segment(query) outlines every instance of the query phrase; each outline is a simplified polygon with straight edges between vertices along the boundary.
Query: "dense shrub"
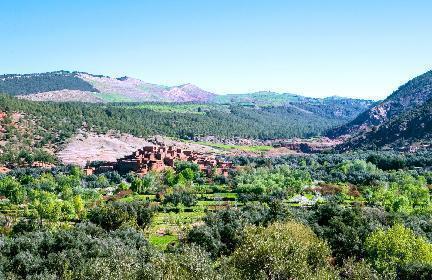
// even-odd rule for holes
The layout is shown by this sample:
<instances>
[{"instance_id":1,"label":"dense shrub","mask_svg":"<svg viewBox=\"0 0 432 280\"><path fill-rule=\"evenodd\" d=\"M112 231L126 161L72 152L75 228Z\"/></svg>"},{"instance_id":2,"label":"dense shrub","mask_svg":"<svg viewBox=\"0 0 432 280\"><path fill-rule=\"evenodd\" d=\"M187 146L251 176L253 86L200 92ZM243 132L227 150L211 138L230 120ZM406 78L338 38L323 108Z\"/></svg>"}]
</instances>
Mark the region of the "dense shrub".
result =
<instances>
[{"instance_id":1,"label":"dense shrub","mask_svg":"<svg viewBox=\"0 0 432 280\"><path fill-rule=\"evenodd\" d=\"M416 264L421 266L425 265L429 266L432 265L432 244L427 242L424 238L415 235L413 231L399 224L397 224L385 231L380 229L371 234L366 240L365 245L368 258L376 269L380 272L395 272L399 269Z\"/></svg>"},{"instance_id":2,"label":"dense shrub","mask_svg":"<svg viewBox=\"0 0 432 280\"><path fill-rule=\"evenodd\" d=\"M185 205L183 206L190 207L196 205L197 201L197 196L194 194L188 191L184 190L177 190L173 192L164 196L163 202L161 203L165 205L170 204L177 206L180 204Z\"/></svg>"},{"instance_id":3,"label":"dense shrub","mask_svg":"<svg viewBox=\"0 0 432 280\"><path fill-rule=\"evenodd\" d=\"M135 201L133 202L113 202L93 208L89 212L88 217L91 222L96 224L107 230L115 230L125 226L144 228L148 226L150 223L155 210L148 202Z\"/></svg>"},{"instance_id":4,"label":"dense shrub","mask_svg":"<svg viewBox=\"0 0 432 280\"><path fill-rule=\"evenodd\" d=\"M330 249L325 242L319 239L308 227L298 223L292 222L287 222L283 224L277 223L266 228L262 227L250 226L246 227L244 239L241 244L233 253L230 258L229 264L241 274L241 279L337 279L337 275L331 267L329 263L330 257Z\"/></svg>"},{"instance_id":5,"label":"dense shrub","mask_svg":"<svg viewBox=\"0 0 432 280\"><path fill-rule=\"evenodd\" d=\"M307 218L309 224L317 235L328 242L339 265L345 260L351 257L362 259L365 255L364 243L368 235L381 226L383 221L371 213L367 216L363 210L357 207L345 207L335 204L326 204L317 206L312 211L311 215Z\"/></svg>"},{"instance_id":6,"label":"dense shrub","mask_svg":"<svg viewBox=\"0 0 432 280\"><path fill-rule=\"evenodd\" d=\"M204 219L204 225L196 226L189 231L186 238L186 242L199 245L206 249L213 257L224 255L228 255L233 252L241 242L243 238L243 231L246 225L266 225L275 221L282 221L288 219L291 215L289 209L281 201L272 201L269 205L257 204L248 204L241 209L235 208L229 208L213 213L209 212Z\"/></svg>"},{"instance_id":7,"label":"dense shrub","mask_svg":"<svg viewBox=\"0 0 432 280\"><path fill-rule=\"evenodd\" d=\"M344 262L344 263L340 270L339 275L341 279L360 280L377 280L382 279L381 275L378 274L365 260L357 261L353 259L349 259Z\"/></svg>"},{"instance_id":8,"label":"dense shrub","mask_svg":"<svg viewBox=\"0 0 432 280\"><path fill-rule=\"evenodd\" d=\"M138 268L148 263L152 252L142 234L130 229L107 232L93 225L79 225L69 230L49 231L38 231L24 234L11 238L5 238L1 244L0 259L3 272L9 279L17 279L13 277L22 277L22 279L55 279L135 279L131 276L137 277Z\"/></svg>"}]
</instances>

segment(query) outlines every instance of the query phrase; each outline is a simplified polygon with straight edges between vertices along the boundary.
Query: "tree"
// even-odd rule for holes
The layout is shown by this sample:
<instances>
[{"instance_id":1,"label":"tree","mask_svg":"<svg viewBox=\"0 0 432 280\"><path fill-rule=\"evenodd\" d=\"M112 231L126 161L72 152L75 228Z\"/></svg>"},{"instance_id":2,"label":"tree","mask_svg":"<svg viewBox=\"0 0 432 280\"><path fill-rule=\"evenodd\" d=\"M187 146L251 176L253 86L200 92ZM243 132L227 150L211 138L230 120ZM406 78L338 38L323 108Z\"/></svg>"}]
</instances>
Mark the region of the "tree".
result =
<instances>
[{"instance_id":1,"label":"tree","mask_svg":"<svg viewBox=\"0 0 432 280\"><path fill-rule=\"evenodd\" d=\"M364 210L358 207L345 207L332 203L317 206L313 209L312 214L308 219L309 224L317 235L327 241L330 246L338 264L342 264L347 258L353 257L357 259L364 259L365 252L364 243L367 237L375 230L377 226L381 226L380 222L372 217L368 217L364 214Z\"/></svg>"},{"instance_id":2,"label":"tree","mask_svg":"<svg viewBox=\"0 0 432 280\"><path fill-rule=\"evenodd\" d=\"M185 279L198 280L220 280L225 279L220 277L213 268L211 260L208 253L201 248L196 246L183 246L176 253L161 254L153 258L150 265L149 265L139 272L140 279L172 279L181 280Z\"/></svg>"},{"instance_id":3,"label":"tree","mask_svg":"<svg viewBox=\"0 0 432 280\"><path fill-rule=\"evenodd\" d=\"M181 171L181 175L188 181L190 181L194 180L195 176L194 171L190 168L185 168L185 169Z\"/></svg>"},{"instance_id":4,"label":"tree","mask_svg":"<svg viewBox=\"0 0 432 280\"><path fill-rule=\"evenodd\" d=\"M184 206L189 207L196 205L197 201L197 196L189 191L182 189L176 189L175 191L169 194L165 195L163 200L162 203L165 204L171 204L175 206L178 206L179 204L183 204Z\"/></svg>"},{"instance_id":5,"label":"tree","mask_svg":"<svg viewBox=\"0 0 432 280\"><path fill-rule=\"evenodd\" d=\"M175 185L176 181L175 171L171 168L167 168L164 173L164 181L168 186L173 187Z\"/></svg>"},{"instance_id":6,"label":"tree","mask_svg":"<svg viewBox=\"0 0 432 280\"><path fill-rule=\"evenodd\" d=\"M368 259L379 272L396 272L400 267L413 264L432 265L432 244L427 242L423 237L416 236L414 232L400 224L397 224L387 230L377 230L368 237L365 244Z\"/></svg>"},{"instance_id":7,"label":"tree","mask_svg":"<svg viewBox=\"0 0 432 280\"><path fill-rule=\"evenodd\" d=\"M132 191L136 193L141 194L145 193L145 191L144 184L142 179L138 177L134 177L131 183L131 187L130 187Z\"/></svg>"},{"instance_id":8,"label":"tree","mask_svg":"<svg viewBox=\"0 0 432 280\"><path fill-rule=\"evenodd\" d=\"M136 193L140 194L144 194L150 192L156 191L159 186L159 179L155 174L151 173L148 174L146 174L143 178L135 177L133 178L131 184L131 190Z\"/></svg>"},{"instance_id":9,"label":"tree","mask_svg":"<svg viewBox=\"0 0 432 280\"><path fill-rule=\"evenodd\" d=\"M125 226L144 228L150 224L154 213L154 210L149 203L140 201L130 202L120 202L116 201L108 204L99 206L92 209L88 212L88 217L91 222L96 224L108 231L115 230Z\"/></svg>"},{"instance_id":10,"label":"tree","mask_svg":"<svg viewBox=\"0 0 432 280\"><path fill-rule=\"evenodd\" d=\"M421 176L415 177L405 172L396 172L390 174L391 176L389 186L382 186L373 191L371 196L370 201L378 205L384 206L387 211L394 212L405 213L409 214L413 212L432 212L432 203L426 183L426 179Z\"/></svg>"},{"instance_id":11,"label":"tree","mask_svg":"<svg viewBox=\"0 0 432 280\"><path fill-rule=\"evenodd\" d=\"M25 190L17 180L12 177L8 176L7 176L0 181L0 193L5 196L9 199L11 203L18 204L19 204L23 203L26 198L26 192Z\"/></svg>"},{"instance_id":12,"label":"tree","mask_svg":"<svg viewBox=\"0 0 432 280\"><path fill-rule=\"evenodd\" d=\"M245 237L241 245L234 251L229 262L232 267L240 273L242 279L337 279L336 273L329 264L330 252L330 248L312 232L312 230L306 226L295 222L287 222L285 223L276 223L266 228L262 227L250 226L246 227L245 232Z\"/></svg>"},{"instance_id":13,"label":"tree","mask_svg":"<svg viewBox=\"0 0 432 280\"><path fill-rule=\"evenodd\" d=\"M141 278L140 270L148 267L153 260L153 251L141 232L131 229L125 229L107 232L95 225L89 224L78 224L67 229L61 228L53 230L26 232L2 240L0 254L1 276L7 275L6 279L107 279L125 279L129 280Z\"/></svg>"},{"instance_id":14,"label":"tree","mask_svg":"<svg viewBox=\"0 0 432 280\"><path fill-rule=\"evenodd\" d=\"M62 214L62 202L55 196L57 195L44 191L35 191L33 195L33 199L32 204L36 210L40 219L41 224L43 219L45 219L53 221L57 221L61 218ZM67 208L70 209L72 208Z\"/></svg>"},{"instance_id":15,"label":"tree","mask_svg":"<svg viewBox=\"0 0 432 280\"><path fill-rule=\"evenodd\" d=\"M124 191L129 189L131 187L125 182L121 182L117 187L116 192Z\"/></svg>"},{"instance_id":16,"label":"tree","mask_svg":"<svg viewBox=\"0 0 432 280\"><path fill-rule=\"evenodd\" d=\"M257 204L250 204L240 209L236 208L229 208L215 212L217 213L208 212L204 220L205 224L192 228L189 232L186 239L187 242L196 244L206 249L213 257L217 257L221 255L229 255L240 245L244 235L243 230L246 225L263 225L276 216L268 207Z\"/></svg>"},{"instance_id":17,"label":"tree","mask_svg":"<svg viewBox=\"0 0 432 280\"><path fill-rule=\"evenodd\" d=\"M340 273L341 279L358 280L377 280L381 279L379 274L365 261L364 260L358 261L353 260L355 259L350 258L344 262L342 269L341 267Z\"/></svg>"},{"instance_id":18,"label":"tree","mask_svg":"<svg viewBox=\"0 0 432 280\"><path fill-rule=\"evenodd\" d=\"M85 216L86 212L84 201L80 195L77 195L73 197L73 202L75 213L77 214L78 218L81 218Z\"/></svg>"}]
</instances>

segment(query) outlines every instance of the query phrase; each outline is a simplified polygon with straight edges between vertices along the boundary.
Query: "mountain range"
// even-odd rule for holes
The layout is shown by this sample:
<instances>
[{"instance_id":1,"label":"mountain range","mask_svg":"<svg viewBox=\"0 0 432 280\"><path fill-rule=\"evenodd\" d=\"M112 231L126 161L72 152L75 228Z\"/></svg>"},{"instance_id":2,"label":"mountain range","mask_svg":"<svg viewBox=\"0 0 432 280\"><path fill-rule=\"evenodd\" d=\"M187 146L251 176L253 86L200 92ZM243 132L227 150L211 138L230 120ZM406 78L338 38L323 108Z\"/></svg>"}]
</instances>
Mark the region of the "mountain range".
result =
<instances>
[{"instance_id":1,"label":"mountain range","mask_svg":"<svg viewBox=\"0 0 432 280\"><path fill-rule=\"evenodd\" d=\"M114 78L101 75L96 75L82 72L57 71L44 73L26 74L7 74L0 76L0 93L6 93L24 99L36 101L52 101L56 102L77 101L95 103L126 102L163 102L186 103L237 104L244 106L256 106L260 107L277 106L283 106L290 107L301 114L314 114L328 118L336 118L346 121L351 120L373 105L373 101L338 97L318 98L312 98L290 93L280 93L265 91L243 94L232 94L220 95L206 91L193 84L185 84L177 86L167 86L149 83L135 78L127 77Z\"/></svg>"},{"instance_id":2,"label":"mountain range","mask_svg":"<svg viewBox=\"0 0 432 280\"><path fill-rule=\"evenodd\" d=\"M125 77L115 78L81 72L57 71L53 72L30 74L6 74L0 76L0 92L24 99L36 101L48 101L61 102L68 101L92 103L137 103L148 102L164 104L171 103L175 104L186 103L209 104L214 112L224 107L219 106L238 106L259 109L251 112L271 112L290 123L296 120L316 120L321 123L332 123L340 126L334 127L327 131L326 136L333 138L343 137L346 141L337 148L341 150L348 150L358 148L368 149L393 148L405 148L411 145L429 145L429 139L432 134L432 71L427 72L405 83L384 100L379 102L339 97L313 98L291 93L279 93L264 91L242 94L232 94L220 95L206 91L193 84L186 84L175 86L167 86L149 83L135 78ZM257 117L249 115L248 119Z\"/></svg>"},{"instance_id":3,"label":"mountain range","mask_svg":"<svg viewBox=\"0 0 432 280\"><path fill-rule=\"evenodd\" d=\"M187 84L171 87L153 84L144 82L138 79L127 77L113 78L101 75L94 75L82 72L55 71L55 72L28 74L8 74L0 76L0 92L6 93L30 100L41 101L82 101L98 103L99 102L143 102L147 101L156 102L206 102L210 100L215 96L214 94L203 90L192 84Z\"/></svg>"}]
</instances>

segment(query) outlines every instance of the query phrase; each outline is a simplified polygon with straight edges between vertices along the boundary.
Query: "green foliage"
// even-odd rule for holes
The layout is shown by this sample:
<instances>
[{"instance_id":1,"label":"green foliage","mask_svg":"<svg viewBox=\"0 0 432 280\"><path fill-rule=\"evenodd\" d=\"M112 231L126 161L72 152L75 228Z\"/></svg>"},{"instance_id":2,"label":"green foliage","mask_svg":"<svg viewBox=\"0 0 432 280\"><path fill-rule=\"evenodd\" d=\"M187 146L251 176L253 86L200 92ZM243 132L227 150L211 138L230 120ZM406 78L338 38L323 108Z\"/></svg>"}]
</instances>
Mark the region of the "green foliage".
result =
<instances>
[{"instance_id":1,"label":"green foliage","mask_svg":"<svg viewBox=\"0 0 432 280\"><path fill-rule=\"evenodd\" d=\"M37 212L38 216L41 220L44 219L51 221L58 221L63 218L66 219L71 219L75 218L76 214L72 206L67 201L59 200L56 195L46 191L40 191L36 190L32 192L32 206Z\"/></svg>"},{"instance_id":2,"label":"green foliage","mask_svg":"<svg viewBox=\"0 0 432 280\"><path fill-rule=\"evenodd\" d=\"M418 264L423 265L432 265L432 244L427 242L424 238L415 235L413 231L399 224L397 224L387 230L378 230L371 234L366 240L365 246L368 258L376 269L380 272L395 272L401 267L408 265Z\"/></svg>"},{"instance_id":3,"label":"green foliage","mask_svg":"<svg viewBox=\"0 0 432 280\"><path fill-rule=\"evenodd\" d=\"M0 194L3 195L11 201L11 203L18 204L23 203L26 198L26 191L17 180L12 177L8 176L0 180Z\"/></svg>"},{"instance_id":4,"label":"green foliage","mask_svg":"<svg viewBox=\"0 0 432 280\"><path fill-rule=\"evenodd\" d=\"M225 138L239 137L267 139L272 138L303 137L319 134L327 128L337 124L337 120L306 113L289 107L250 108L231 104L227 109L220 111L218 106L211 107L205 112L201 114L186 112L164 112L148 109L142 109L133 104L108 104L61 103L39 102L34 102L16 99L5 95L0 95L0 106L8 112L20 112L25 113L28 120L36 120L35 127L30 132L42 138L41 144L62 142L66 140L85 124L90 129L96 132L104 133L111 130L132 134L136 136L166 135L186 139L191 139L195 136L202 136L213 135Z\"/></svg>"},{"instance_id":5,"label":"green foliage","mask_svg":"<svg viewBox=\"0 0 432 280\"><path fill-rule=\"evenodd\" d=\"M232 145L216 143L207 142L203 142L199 141L200 142L196 142L196 143L224 150L238 150L248 152L266 152L272 150L273 148L272 146L258 145Z\"/></svg>"},{"instance_id":6,"label":"green foliage","mask_svg":"<svg viewBox=\"0 0 432 280\"><path fill-rule=\"evenodd\" d=\"M189 207L196 205L197 201L197 199L196 195L184 189L176 189L176 190L168 194L164 195L164 197L162 203L163 205L171 204L175 206L182 205Z\"/></svg>"},{"instance_id":7,"label":"green foliage","mask_svg":"<svg viewBox=\"0 0 432 280\"><path fill-rule=\"evenodd\" d=\"M53 164L57 162L56 158L53 154L41 149L32 149L31 151L26 149L16 150L9 146L4 149L6 150L0 155L0 163L11 165L15 164L24 165L30 165L35 162L51 163Z\"/></svg>"},{"instance_id":8,"label":"green foliage","mask_svg":"<svg viewBox=\"0 0 432 280\"><path fill-rule=\"evenodd\" d=\"M340 271L340 275L341 279L360 280L377 280L382 279L378 273L365 261L364 260L358 261L353 260L355 259L349 259L345 262L344 262L343 266ZM405 279L409 279L407 278L402 278Z\"/></svg>"},{"instance_id":9,"label":"green foliage","mask_svg":"<svg viewBox=\"0 0 432 280\"><path fill-rule=\"evenodd\" d=\"M117 186L117 190L116 191L118 192L127 190L131 187L127 184L128 183L122 182Z\"/></svg>"},{"instance_id":10,"label":"green foliage","mask_svg":"<svg viewBox=\"0 0 432 280\"><path fill-rule=\"evenodd\" d=\"M258 194L269 193L273 191L280 190L286 191L290 193L298 193L302 191L304 187L312 182L310 174L306 171L293 169L286 165L283 165L273 169L265 168L260 168L248 170L239 173L235 178L235 185L236 183L235 191L242 193L251 193Z\"/></svg>"},{"instance_id":11,"label":"green foliage","mask_svg":"<svg viewBox=\"0 0 432 280\"><path fill-rule=\"evenodd\" d=\"M428 166L428 154L405 155L402 170L383 170L371 162L370 153L327 154L273 158L238 158L233 161L248 163L245 167L231 173L229 177L218 185L208 179L205 185L197 164L180 162L161 173L152 172L143 177L133 174L121 175L115 172L86 176L79 167L61 166L47 170L36 168L18 168L0 177L0 195L8 197L0 201L0 264L5 279L260 279L430 279L432 263L431 248L432 234L429 185L432 181ZM319 197L318 203L309 207L300 207L291 199L299 196L310 199ZM128 188L130 184L135 193L117 192ZM145 237L158 248L149 249ZM397 203L402 196L406 204ZM83 225L90 221L94 225Z\"/></svg>"},{"instance_id":12,"label":"green foliage","mask_svg":"<svg viewBox=\"0 0 432 280\"><path fill-rule=\"evenodd\" d=\"M363 210L357 207L353 208L340 206L336 204L326 204L321 206L317 206L313 211L308 219L308 223L317 235L327 241L331 248L336 261L340 264L345 260L351 257L360 259L365 257L365 252L364 243L368 235L381 225L381 222L375 213L369 213L369 215Z\"/></svg>"},{"instance_id":13,"label":"green foliage","mask_svg":"<svg viewBox=\"0 0 432 280\"><path fill-rule=\"evenodd\" d=\"M91 209L88 215L90 221L100 226L104 229L109 231L118 229L126 226L133 227L146 228L151 222L155 210L146 202L138 201L132 202L114 202L99 206Z\"/></svg>"},{"instance_id":14,"label":"green foliage","mask_svg":"<svg viewBox=\"0 0 432 280\"><path fill-rule=\"evenodd\" d=\"M331 267L329 263L330 251L329 247L321 240L307 227L301 224L293 222L287 222L282 224L278 223L271 225L267 228L251 226L245 228L245 236L241 244L234 252L231 256L229 263L235 270L239 271L242 279L337 279L336 273Z\"/></svg>"},{"instance_id":15,"label":"green foliage","mask_svg":"<svg viewBox=\"0 0 432 280\"><path fill-rule=\"evenodd\" d=\"M373 191L370 200L377 205L381 205L386 208L386 210L394 212L408 213L417 212L432 212L432 204L430 195L427 187L425 178L421 176L416 178L409 174L399 172L391 174L390 182L389 186L383 186Z\"/></svg>"},{"instance_id":16,"label":"green foliage","mask_svg":"<svg viewBox=\"0 0 432 280\"><path fill-rule=\"evenodd\" d=\"M204 247L214 257L222 255L227 255L233 252L241 242L243 238L243 230L246 225L265 225L273 221L286 219L289 215L288 210L276 201L269 206L249 204L240 209L232 208L221 210L215 213L208 213L204 219L204 225L198 226L191 229L188 233L186 241Z\"/></svg>"},{"instance_id":17,"label":"green foliage","mask_svg":"<svg viewBox=\"0 0 432 280\"><path fill-rule=\"evenodd\" d=\"M410 279L427 280L431 279L432 275L432 265L430 264L426 264L413 263L403 266L398 269L397 274L399 279Z\"/></svg>"},{"instance_id":18,"label":"green foliage","mask_svg":"<svg viewBox=\"0 0 432 280\"><path fill-rule=\"evenodd\" d=\"M65 89L97 92L97 89L87 82L77 77L75 72L57 71L58 72L53 72L33 74L15 75L16 74L0 75L0 92L7 93L13 95L23 95L41 92L53 91Z\"/></svg>"},{"instance_id":19,"label":"green foliage","mask_svg":"<svg viewBox=\"0 0 432 280\"><path fill-rule=\"evenodd\" d=\"M322 116L335 117L343 119L350 120L370 107L373 102L368 100L351 99L347 98L330 97L322 99L318 99L287 93L282 94L271 92L255 92L257 93L241 94L232 94L216 96L213 102L222 104L237 103L249 106L294 106L314 113Z\"/></svg>"},{"instance_id":20,"label":"green foliage","mask_svg":"<svg viewBox=\"0 0 432 280\"><path fill-rule=\"evenodd\" d=\"M8 275L7 279L136 279L140 269L145 269L152 252L142 234L130 229L107 232L93 225L79 225L69 230L49 231L38 231L24 234L14 237L4 239L1 245L0 260L3 273Z\"/></svg>"},{"instance_id":21,"label":"green foliage","mask_svg":"<svg viewBox=\"0 0 432 280\"><path fill-rule=\"evenodd\" d=\"M184 280L188 279L195 280L202 280L224 279L212 268L212 263L208 255L208 253L198 247L192 246L187 246L174 253L159 255L151 260L151 264L147 266L142 270L140 272L140 279L163 279Z\"/></svg>"},{"instance_id":22,"label":"green foliage","mask_svg":"<svg viewBox=\"0 0 432 280\"><path fill-rule=\"evenodd\" d=\"M141 194L151 193L156 191L160 186L160 180L157 175L153 173L150 173L141 178L139 177L135 177L132 179L131 186L131 190L136 193Z\"/></svg>"}]
</instances>

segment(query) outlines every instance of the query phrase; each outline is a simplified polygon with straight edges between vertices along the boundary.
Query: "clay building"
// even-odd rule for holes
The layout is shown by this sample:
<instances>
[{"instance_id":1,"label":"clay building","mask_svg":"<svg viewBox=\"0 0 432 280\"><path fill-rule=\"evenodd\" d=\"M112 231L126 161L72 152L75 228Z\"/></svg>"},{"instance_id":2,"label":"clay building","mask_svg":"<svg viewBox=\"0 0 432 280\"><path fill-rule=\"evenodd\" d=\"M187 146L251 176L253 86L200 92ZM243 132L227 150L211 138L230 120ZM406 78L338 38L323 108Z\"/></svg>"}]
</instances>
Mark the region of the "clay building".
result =
<instances>
[{"instance_id":1,"label":"clay building","mask_svg":"<svg viewBox=\"0 0 432 280\"><path fill-rule=\"evenodd\" d=\"M199 166L200 170L209 175L214 172L221 175L227 176L229 171L232 167L232 163L218 159L212 154L201 153L189 150L185 150L172 146L165 146L146 146L132 153L132 154L119 159L114 163L106 163L97 168L94 171L99 173L110 170L115 170L122 174L125 174L132 171L141 175L145 175L150 171L162 171L168 167L174 167L175 161L187 161L196 163ZM93 173L93 170L89 170L89 173Z\"/></svg>"}]
</instances>

